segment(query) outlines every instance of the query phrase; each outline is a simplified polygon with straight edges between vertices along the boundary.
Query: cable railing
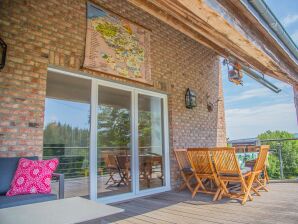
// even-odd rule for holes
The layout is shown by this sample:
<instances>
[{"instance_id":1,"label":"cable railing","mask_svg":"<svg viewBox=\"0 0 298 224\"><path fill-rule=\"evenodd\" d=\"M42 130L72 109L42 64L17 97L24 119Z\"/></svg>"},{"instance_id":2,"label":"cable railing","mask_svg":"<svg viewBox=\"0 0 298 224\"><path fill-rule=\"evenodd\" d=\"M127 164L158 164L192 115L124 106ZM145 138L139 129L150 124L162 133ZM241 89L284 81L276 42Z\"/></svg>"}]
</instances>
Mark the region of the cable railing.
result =
<instances>
[{"instance_id":1,"label":"cable railing","mask_svg":"<svg viewBox=\"0 0 298 224\"><path fill-rule=\"evenodd\" d=\"M85 177L89 176L89 146L81 147L70 147L61 145L43 146L43 159L59 158L59 164L58 168L56 172L64 174L66 179L71 178L76 178ZM125 155L131 154L129 147L125 146L117 146L113 147L97 147L98 153L98 171L103 174L107 172L105 163L104 159L100 157L110 153L119 154L127 154ZM145 147L139 147L139 149L142 154L151 153L155 148L159 148L162 146L149 146Z\"/></svg>"},{"instance_id":2,"label":"cable railing","mask_svg":"<svg viewBox=\"0 0 298 224\"><path fill-rule=\"evenodd\" d=\"M270 145L270 151L268 161L268 173L271 179L298 179L298 138L287 138L285 139L270 139L260 140L260 143L264 145L266 144ZM89 146L81 147L50 146L44 146L43 157L45 159L49 159L55 157L59 158L60 164L57 171L58 172L64 173L66 178L84 177L89 176ZM107 153L113 152L117 154L122 153L131 154L129 146L117 146L115 147L98 147L98 152L101 156ZM162 146L148 146L146 147L139 147L141 154L145 154L154 151L154 149ZM105 162L101 159L98 163L99 171L105 173L106 171L106 167ZM247 160L247 155L245 155L244 162Z\"/></svg>"}]
</instances>

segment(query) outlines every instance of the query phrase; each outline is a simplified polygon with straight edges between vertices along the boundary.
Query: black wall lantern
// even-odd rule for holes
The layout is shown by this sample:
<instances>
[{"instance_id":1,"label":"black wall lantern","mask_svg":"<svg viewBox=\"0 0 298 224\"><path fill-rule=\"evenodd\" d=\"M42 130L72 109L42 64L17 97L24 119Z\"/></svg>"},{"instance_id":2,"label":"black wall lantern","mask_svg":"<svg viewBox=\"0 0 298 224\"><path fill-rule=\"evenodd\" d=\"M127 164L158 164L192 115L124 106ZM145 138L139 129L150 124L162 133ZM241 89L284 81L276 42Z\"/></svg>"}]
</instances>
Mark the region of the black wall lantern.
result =
<instances>
[{"instance_id":1,"label":"black wall lantern","mask_svg":"<svg viewBox=\"0 0 298 224\"><path fill-rule=\"evenodd\" d=\"M185 95L185 104L186 108L191 109L197 106L196 99L196 94L188 88Z\"/></svg>"},{"instance_id":2,"label":"black wall lantern","mask_svg":"<svg viewBox=\"0 0 298 224\"><path fill-rule=\"evenodd\" d=\"M7 46L5 42L0 38L0 69L3 69L5 64L6 54Z\"/></svg>"}]
</instances>

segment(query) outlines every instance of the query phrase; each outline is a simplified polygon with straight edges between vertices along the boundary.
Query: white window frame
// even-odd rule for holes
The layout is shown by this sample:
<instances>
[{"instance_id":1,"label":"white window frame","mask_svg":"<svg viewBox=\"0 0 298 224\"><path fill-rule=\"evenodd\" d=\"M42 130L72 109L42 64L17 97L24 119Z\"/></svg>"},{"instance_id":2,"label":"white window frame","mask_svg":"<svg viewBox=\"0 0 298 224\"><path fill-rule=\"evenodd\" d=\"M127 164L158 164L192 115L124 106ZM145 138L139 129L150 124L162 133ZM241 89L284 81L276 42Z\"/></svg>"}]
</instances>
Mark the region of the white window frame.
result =
<instances>
[{"instance_id":1,"label":"white window frame","mask_svg":"<svg viewBox=\"0 0 298 224\"><path fill-rule=\"evenodd\" d=\"M58 68L48 67L48 71L65 75L77 77L91 80L91 111L90 138L90 159L89 157L90 165L90 172L89 189L90 199L96 201L103 203L111 203L149 195L163 192L171 190L170 181L170 164L169 141L168 112L168 99L166 94L155 92L153 91L131 86L110 81L99 78L92 77L87 74L78 73ZM131 104L132 106L131 111L132 115L131 120L132 140L131 138L132 146L132 152L133 162L131 167L132 171L132 192L100 198L97 197L97 124L97 116L98 90L99 86L105 86L131 92ZM139 169L135 169L139 167L138 152L138 100L138 95L140 94L157 97L163 100L163 124L164 154L164 171L165 177L164 181L165 185L160 187L149 189L139 190Z\"/></svg>"}]
</instances>

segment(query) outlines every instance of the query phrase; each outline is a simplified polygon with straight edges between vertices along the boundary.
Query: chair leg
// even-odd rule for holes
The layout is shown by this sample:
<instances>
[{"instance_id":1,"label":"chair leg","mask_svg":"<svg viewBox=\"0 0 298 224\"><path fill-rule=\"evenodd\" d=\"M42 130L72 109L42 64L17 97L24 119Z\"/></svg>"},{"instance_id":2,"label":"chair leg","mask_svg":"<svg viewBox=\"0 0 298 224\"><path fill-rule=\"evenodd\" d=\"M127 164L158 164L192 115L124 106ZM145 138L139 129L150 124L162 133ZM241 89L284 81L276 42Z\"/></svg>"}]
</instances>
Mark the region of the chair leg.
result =
<instances>
[{"instance_id":1,"label":"chair leg","mask_svg":"<svg viewBox=\"0 0 298 224\"><path fill-rule=\"evenodd\" d=\"M190 184L190 180L193 178L194 174L192 174L188 176L187 176L182 172L181 171L181 175L184 182L180 187L179 190L180 191L186 188L186 187L191 191L189 192L193 193L193 189Z\"/></svg>"},{"instance_id":2,"label":"chair leg","mask_svg":"<svg viewBox=\"0 0 298 224\"><path fill-rule=\"evenodd\" d=\"M225 182L221 180L219 180L220 182L221 189L219 194L217 200L221 200L224 194L227 195L229 195L229 192L227 188L228 181Z\"/></svg>"},{"instance_id":3,"label":"chair leg","mask_svg":"<svg viewBox=\"0 0 298 224\"><path fill-rule=\"evenodd\" d=\"M218 188L213 198L213 202L214 201L218 200L218 198L221 192L221 189L218 185Z\"/></svg>"},{"instance_id":4,"label":"chair leg","mask_svg":"<svg viewBox=\"0 0 298 224\"><path fill-rule=\"evenodd\" d=\"M187 178L186 179L186 184L187 188L190 190L191 194L194 190L190 184L190 180L192 179L194 175L193 174L191 175Z\"/></svg>"},{"instance_id":5,"label":"chair leg","mask_svg":"<svg viewBox=\"0 0 298 224\"><path fill-rule=\"evenodd\" d=\"M123 181L124 185L128 185L126 181L126 177L127 178L125 173L123 171L119 170L120 180L117 186L118 188L120 186Z\"/></svg>"},{"instance_id":6,"label":"chair leg","mask_svg":"<svg viewBox=\"0 0 298 224\"><path fill-rule=\"evenodd\" d=\"M213 198L213 201L216 201L218 199L219 195L220 194L222 189L221 190L220 181L219 182L218 178L216 174L215 172L213 175L215 186L216 184L217 190Z\"/></svg>"},{"instance_id":7,"label":"chair leg","mask_svg":"<svg viewBox=\"0 0 298 224\"><path fill-rule=\"evenodd\" d=\"M185 189L187 186L185 182L183 182L179 188L178 190L179 192Z\"/></svg>"},{"instance_id":8,"label":"chair leg","mask_svg":"<svg viewBox=\"0 0 298 224\"><path fill-rule=\"evenodd\" d=\"M192 194L192 198L194 198L198 191L200 187L205 191L206 191L206 189L203 184L200 178L196 175L195 176L195 177L197 181L197 185L193 191Z\"/></svg>"},{"instance_id":9,"label":"chair leg","mask_svg":"<svg viewBox=\"0 0 298 224\"><path fill-rule=\"evenodd\" d=\"M257 196L261 196L257 189L256 189L252 186L251 188Z\"/></svg>"},{"instance_id":10,"label":"chair leg","mask_svg":"<svg viewBox=\"0 0 298 224\"><path fill-rule=\"evenodd\" d=\"M244 196L241 204L244 205L249 197L250 200L252 200L252 196L251 196L250 192L253 182L255 178L255 174L253 172L248 180L248 182L247 186L245 182L242 178L242 183L245 191L245 195Z\"/></svg>"},{"instance_id":11,"label":"chair leg","mask_svg":"<svg viewBox=\"0 0 298 224\"><path fill-rule=\"evenodd\" d=\"M197 193L200 186L199 182L192 193L192 198L194 198Z\"/></svg>"},{"instance_id":12,"label":"chair leg","mask_svg":"<svg viewBox=\"0 0 298 224\"><path fill-rule=\"evenodd\" d=\"M257 181L258 187L255 189L259 190L262 189L266 191L267 193L269 191L267 187L265 186L265 182L263 183L258 179L260 178L256 178L256 183Z\"/></svg>"},{"instance_id":13,"label":"chair leg","mask_svg":"<svg viewBox=\"0 0 298 224\"><path fill-rule=\"evenodd\" d=\"M114 181L113 182L115 185L116 181L113 176L114 176L114 172L110 170L109 174L110 176L106 183L104 184L107 185L110 181Z\"/></svg>"}]
</instances>

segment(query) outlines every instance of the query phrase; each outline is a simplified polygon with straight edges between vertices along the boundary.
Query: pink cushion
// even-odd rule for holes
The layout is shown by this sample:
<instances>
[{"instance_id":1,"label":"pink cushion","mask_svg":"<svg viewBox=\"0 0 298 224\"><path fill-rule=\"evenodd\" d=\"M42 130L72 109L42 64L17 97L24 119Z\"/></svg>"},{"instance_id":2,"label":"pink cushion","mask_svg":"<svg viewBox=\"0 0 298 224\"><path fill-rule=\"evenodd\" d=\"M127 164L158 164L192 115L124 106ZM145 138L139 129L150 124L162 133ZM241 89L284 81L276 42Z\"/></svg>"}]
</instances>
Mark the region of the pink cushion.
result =
<instances>
[{"instance_id":1,"label":"pink cushion","mask_svg":"<svg viewBox=\"0 0 298 224\"><path fill-rule=\"evenodd\" d=\"M51 193L51 181L53 172L55 171L58 165L58 159L44 160L39 160L35 161L26 159L22 157L19 161L18 166L13 179L9 190L6 194L6 196L11 196L23 194L46 194Z\"/></svg>"}]
</instances>

